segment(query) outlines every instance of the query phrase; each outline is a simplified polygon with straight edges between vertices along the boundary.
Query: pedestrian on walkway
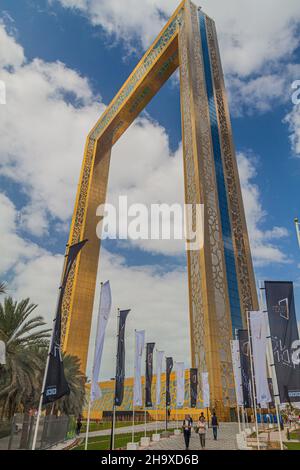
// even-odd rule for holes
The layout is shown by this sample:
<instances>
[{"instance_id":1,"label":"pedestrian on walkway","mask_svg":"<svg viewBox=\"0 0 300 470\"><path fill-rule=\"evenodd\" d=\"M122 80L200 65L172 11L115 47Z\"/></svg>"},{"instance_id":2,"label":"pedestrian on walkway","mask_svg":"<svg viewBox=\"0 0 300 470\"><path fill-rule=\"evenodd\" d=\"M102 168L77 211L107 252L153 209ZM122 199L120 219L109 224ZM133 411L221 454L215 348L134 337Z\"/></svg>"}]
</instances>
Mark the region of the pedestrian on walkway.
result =
<instances>
[{"instance_id":1,"label":"pedestrian on walkway","mask_svg":"<svg viewBox=\"0 0 300 470\"><path fill-rule=\"evenodd\" d=\"M185 415L185 418L182 425L184 438L185 442L186 450L190 449L189 448L190 439L191 435L192 421L190 415Z\"/></svg>"},{"instance_id":2,"label":"pedestrian on walkway","mask_svg":"<svg viewBox=\"0 0 300 470\"><path fill-rule=\"evenodd\" d=\"M82 425L82 420L81 415L79 415L77 420L76 427L76 435L79 436Z\"/></svg>"},{"instance_id":3,"label":"pedestrian on walkway","mask_svg":"<svg viewBox=\"0 0 300 470\"><path fill-rule=\"evenodd\" d=\"M212 417L211 422L213 433L214 440L217 440L218 426L219 428L218 420L215 412L213 412L213 416Z\"/></svg>"},{"instance_id":4,"label":"pedestrian on walkway","mask_svg":"<svg viewBox=\"0 0 300 470\"><path fill-rule=\"evenodd\" d=\"M198 432L199 435L201 448L204 449L205 447L206 430L207 426L206 425L206 421L203 413L201 413L201 415L197 424Z\"/></svg>"}]
</instances>

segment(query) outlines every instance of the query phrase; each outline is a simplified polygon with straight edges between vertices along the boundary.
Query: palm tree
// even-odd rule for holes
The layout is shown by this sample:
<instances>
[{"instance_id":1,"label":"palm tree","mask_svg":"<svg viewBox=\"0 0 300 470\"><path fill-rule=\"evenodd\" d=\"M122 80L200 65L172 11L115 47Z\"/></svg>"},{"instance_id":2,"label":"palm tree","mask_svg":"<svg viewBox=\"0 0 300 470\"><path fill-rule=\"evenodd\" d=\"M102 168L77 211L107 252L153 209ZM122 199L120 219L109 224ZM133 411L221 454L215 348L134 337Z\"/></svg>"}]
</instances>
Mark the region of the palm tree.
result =
<instances>
[{"instance_id":1,"label":"palm tree","mask_svg":"<svg viewBox=\"0 0 300 470\"><path fill-rule=\"evenodd\" d=\"M2 403L2 416L11 417L18 405L28 403L28 401L35 401L40 389L41 377L45 364L43 354L37 354L37 348L43 349L46 345L46 340L49 336L49 329L40 329L46 324L41 316L29 317L38 305L31 304L28 298L17 303L10 297L4 298L4 305L0 304L0 340L4 341L6 348L6 364L0 378L0 400Z\"/></svg>"},{"instance_id":2,"label":"palm tree","mask_svg":"<svg viewBox=\"0 0 300 470\"><path fill-rule=\"evenodd\" d=\"M55 410L67 415L73 414L77 416L82 413L82 410L85 403L85 388L86 376L81 372L80 365L80 361L78 357L63 353L63 360L65 376L70 388L70 394L65 396L58 400L55 404Z\"/></svg>"},{"instance_id":3,"label":"palm tree","mask_svg":"<svg viewBox=\"0 0 300 470\"><path fill-rule=\"evenodd\" d=\"M0 295L3 294L7 293L6 292L6 283L4 282L0 282Z\"/></svg>"}]
</instances>

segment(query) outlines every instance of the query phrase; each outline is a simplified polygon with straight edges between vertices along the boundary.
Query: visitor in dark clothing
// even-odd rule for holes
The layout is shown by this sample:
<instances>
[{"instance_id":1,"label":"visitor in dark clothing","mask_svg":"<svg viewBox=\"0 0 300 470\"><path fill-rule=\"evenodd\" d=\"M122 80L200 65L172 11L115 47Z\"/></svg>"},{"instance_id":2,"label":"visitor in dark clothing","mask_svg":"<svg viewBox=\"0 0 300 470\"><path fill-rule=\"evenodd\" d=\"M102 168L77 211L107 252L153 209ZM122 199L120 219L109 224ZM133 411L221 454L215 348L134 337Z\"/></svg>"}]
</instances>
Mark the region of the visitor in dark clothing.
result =
<instances>
[{"instance_id":1,"label":"visitor in dark clothing","mask_svg":"<svg viewBox=\"0 0 300 470\"><path fill-rule=\"evenodd\" d=\"M190 439L191 435L192 421L190 415L185 415L185 418L182 425L184 438L185 442L186 450L190 449L189 448Z\"/></svg>"},{"instance_id":2,"label":"visitor in dark clothing","mask_svg":"<svg viewBox=\"0 0 300 470\"><path fill-rule=\"evenodd\" d=\"M212 417L211 422L213 433L214 440L217 440L217 436L218 428L219 426L217 417L215 412L214 412Z\"/></svg>"}]
</instances>

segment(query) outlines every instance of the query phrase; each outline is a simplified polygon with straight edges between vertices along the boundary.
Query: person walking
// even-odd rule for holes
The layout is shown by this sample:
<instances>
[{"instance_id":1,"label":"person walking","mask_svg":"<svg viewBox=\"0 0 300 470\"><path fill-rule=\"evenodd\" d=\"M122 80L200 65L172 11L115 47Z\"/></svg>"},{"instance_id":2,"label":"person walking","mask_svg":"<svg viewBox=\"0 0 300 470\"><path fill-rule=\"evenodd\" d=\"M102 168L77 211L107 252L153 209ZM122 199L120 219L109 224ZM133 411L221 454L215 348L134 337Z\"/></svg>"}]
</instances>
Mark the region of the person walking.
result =
<instances>
[{"instance_id":1,"label":"person walking","mask_svg":"<svg viewBox=\"0 0 300 470\"><path fill-rule=\"evenodd\" d=\"M214 440L217 440L218 426L219 428L218 420L215 412L213 412L213 416L212 417L211 422L213 433Z\"/></svg>"},{"instance_id":2,"label":"person walking","mask_svg":"<svg viewBox=\"0 0 300 470\"><path fill-rule=\"evenodd\" d=\"M79 436L82 425L82 420L81 415L79 415L77 420L76 427L76 435Z\"/></svg>"},{"instance_id":3,"label":"person walking","mask_svg":"<svg viewBox=\"0 0 300 470\"><path fill-rule=\"evenodd\" d=\"M190 415L185 415L185 418L182 425L184 438L185 442L186 450L190 449L189 448L190 439L191 435L192 421Z\"/></svg>"},{"instance_id":4,"label":"person walking","mask_svg":"<svg viewBox=\"0 0 300 470\"><path fill-rule=\"evenodd\" d=\"M201 448L204 449L205 447L206 430L207 426L206 425L206 421L203 413L201 413L201 415L197 424L198 432L199 435Z\"/></svg>"}]
</instances>

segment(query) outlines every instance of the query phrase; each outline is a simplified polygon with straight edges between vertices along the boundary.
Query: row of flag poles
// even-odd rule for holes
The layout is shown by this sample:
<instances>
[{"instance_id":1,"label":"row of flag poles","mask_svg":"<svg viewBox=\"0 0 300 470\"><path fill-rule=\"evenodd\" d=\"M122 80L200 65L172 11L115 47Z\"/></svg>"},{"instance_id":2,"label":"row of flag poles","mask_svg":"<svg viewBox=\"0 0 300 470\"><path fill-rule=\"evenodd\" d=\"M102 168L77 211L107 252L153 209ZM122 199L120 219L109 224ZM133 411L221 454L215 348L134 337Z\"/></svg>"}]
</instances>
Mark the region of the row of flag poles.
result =
<instances>
[{"instance_id":1,"label":"row of flag poles","mask_svg":"<svg viewBox=\"0 0 300 470\"><path fill-rule=\"evenodd\" d=\"M231 347L238 416L240 426L240 409L242 409L242 418L245 419L244 408L253 409L256 424L258 449L259 445L257 408L276 408L281 448L283 447L281 438L279 404L300 402L300 344L294 300L293 282L267 281L260 287L261 297L261 310L247 312L247 329L237 330L235 339L231 341ZM67 248L56 310L45 370L34 435L32 449L36 448L37 438L42 406L54 402L71 391L65 378L61 350L61 322L63 298L69 276L76 260L88 240L84 240ZM100 302L97 323L86 431L85 448L87 448L91 408L93 401L101 397L101 390L98 384L106 329L111 311L112 301L110 283L108 281L101 285ZM142 375L142 355L146 346L145 389L144 399L145 415L145 436L146 434L146 409L152 407L152 397L151 392L153 372L153 359L155 343L145 343L145 330L135 331L135 343L132 435L134 441L134 408L143 406ZM118 310L118 331L115 385L112 419L111 448L114 447L115 410L123 403L125 372L125 332L126 320L130 310ZM185 380L184 362L175 362L176 382L176 409L184 406ZM156 411L161 402L161 376L163 372L164 351L156 350L156 388L155 399ZM166 389L165 393L166 421L167 426L167 410L171 403L170 388L170 376L173 369L173 357L165 357ZM190 385L191 407L196 407L198 392L198 369L190 369ZM210 404L209 377L207 372L201 373L203 408L209 408ZM266 307L264 309L263 290L266 296ZM270 384L273 384L274 398L270 391Z\"/></svg>"},{"instance_id":2,"label":"row of flag poles","mask_svg":"<svg viewBox=\"0 0 300 470\"><path fill-rule=\"evenodd\" d=\"M142 407L144 401L145 425L145 438L147 434L147 408L153 408L152 397L153 359L155 347L155 342L146 343L146 330L135 330L134 367L134 377L132 411L132 443L134 443L135 429L135 411L137 407ZM94 400L101 398L102 394L98 384L106 329L111 310L112 302L110 283L108 281L101 285L100 302L98 315L90 391L88 406L87 422L85 442L85 447L87 451L90 421L91 407ZM111 436L110 449L114 450L115 426L116 408L122 405L124 393L125 367L125 332L126 320L130 310L118 310L118 328L115 385L112 416ZM185 393L185 366L183 362L175 362L176 388L176 407L181 409L184 405ZM156 417L156 433L157 435L158 408L161 404L161 378L164 368L164 351L156 350L156 384L155 395ZM171 404L170 385L170 377L174 365L172 357L165 357L165 381L166 385L165 396L166 429L168 417L168 408ZM198 394L198 369L190 369L190 385L191 407L196 407ZM209 388L208 373L201 373L204 408L210 407L209 399L210 395ZM142 357L146 350L145 371L145 386L143 395L142 378Z\"/></svg>"},{"instance_id":3,"label":"row of flag poles","mask_svg":"<svg viewBox=\"0 0 300 470\"><path fill-rule=\"evenodd\" d=\"M231 348L238 414L241 407L243 419L245 408L252 408L255 419L257 440L257 447L260 448L257 409L268 409L275 408L277 417L280 446L283 450L280 417L280 405L300 401L300 344L294 300L293 283L282 281L268 281L260 285L260 311L247 311L247 329L236 331L236 339L231 341ZM264 308L263 292L265 292L266 300L266 307Z\"/></svg>"}]
</instances>

